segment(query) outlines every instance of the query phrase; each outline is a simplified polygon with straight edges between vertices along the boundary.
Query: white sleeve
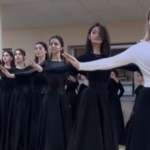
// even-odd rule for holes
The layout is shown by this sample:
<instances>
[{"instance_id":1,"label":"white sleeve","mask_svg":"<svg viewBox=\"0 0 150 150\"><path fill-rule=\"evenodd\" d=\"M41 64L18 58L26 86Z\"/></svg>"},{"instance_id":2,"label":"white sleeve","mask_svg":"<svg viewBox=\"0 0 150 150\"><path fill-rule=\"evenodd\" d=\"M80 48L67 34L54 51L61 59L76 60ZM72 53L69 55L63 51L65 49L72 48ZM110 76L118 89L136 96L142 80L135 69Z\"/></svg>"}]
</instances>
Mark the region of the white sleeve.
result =
<instances>
[{"instance_id":1,"label":"white sleeve","mask_svg":"<svg viewBox=\"0 0 150 150\"><path fill-rule=\"evenodd\" d=\"M129 64L130 63L134 63L136 58L135 54L137 49L139 49L139 47L137 43L136 45L132 46L123 52L119 54L112 57L106 58L101 59L93 61L81 63L79 63L79 70L93 71L96 70L106 70L118 67Z\"/></svg>"}]
</instances>

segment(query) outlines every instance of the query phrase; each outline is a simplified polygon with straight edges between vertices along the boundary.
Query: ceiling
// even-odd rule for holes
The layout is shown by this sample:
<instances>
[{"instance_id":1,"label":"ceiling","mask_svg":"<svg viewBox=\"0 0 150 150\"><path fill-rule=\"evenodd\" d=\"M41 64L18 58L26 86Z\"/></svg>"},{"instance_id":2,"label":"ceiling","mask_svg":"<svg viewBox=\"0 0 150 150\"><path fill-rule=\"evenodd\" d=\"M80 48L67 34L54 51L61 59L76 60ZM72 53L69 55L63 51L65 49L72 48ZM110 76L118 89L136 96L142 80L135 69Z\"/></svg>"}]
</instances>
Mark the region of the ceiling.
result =
<instances>
[{"instance_id":1,"label":"ceiling","mask_svg":"<svg viewBox=\"0 0 150 150\"><path fill-rule=\"evenodd\" d=\"M29 28L48 27L53 26L76 25L97 22L97 21L104 22L124 21L137 20L141 20L145 19L147 11L150 7L150 0L0 0L0 4L2 7L2 23L3 29Z\"/></svg>"}]
</instances>

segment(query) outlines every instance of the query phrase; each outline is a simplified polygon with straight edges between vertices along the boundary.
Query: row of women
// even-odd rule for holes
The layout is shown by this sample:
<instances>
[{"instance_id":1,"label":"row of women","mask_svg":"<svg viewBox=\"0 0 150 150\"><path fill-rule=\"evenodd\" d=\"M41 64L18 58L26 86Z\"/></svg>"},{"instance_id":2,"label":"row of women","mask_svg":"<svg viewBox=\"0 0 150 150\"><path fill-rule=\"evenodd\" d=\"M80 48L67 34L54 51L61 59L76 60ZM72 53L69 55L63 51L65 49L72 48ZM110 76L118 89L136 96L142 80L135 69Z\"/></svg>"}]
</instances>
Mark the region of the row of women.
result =
<instances>
[{"instance_id":1,"label":"row of women","mask_svg":"<svg viewBox=\"0 0 150 150\"><path fill-rule=\"evenodd\" d=\"M57 35L51 37L49 40L49 53L47 46L44 42L37 42L35 45L35 57L34 61L30 61L28 66L25 66L25 51L22 49L16 49L13 55L12 51L3 51L2 56L2 63L0 66L1 71L0 90L0 149L5 150L83 150L100 150L98 149L107 150L117 150L118 148L117 129L115 123L113 114L111 110L111 104L109 100L108 90L108 83L110 76L110 71L79 72L65 60L63 56L62 56L64 44L63 39ZM109 55L110 46L108 34L106 28L98 23L96 23L89 30L86 47L87 51L84 55L80 56L78 60L87 61L100 59ZM73 99L73 97L69 95L69 87L68 76L75 75L79 73L88 77L89 85L80 96L80 101ZM113 94L114 87L110 87L110 90ZM78 102L76 110L74 102Z\"/></svg>"},{"instance_id":2,"label":"row of women","mask_svg":"<svg viewBox=\"0 0 150 150\"><path fill-rule=\"evenodd\" d=\"M116 56L108 58L110 51L110 44L108 32L104 26L96 22L88 31L86 46L86 53L77 59L67 53L63 53L64 49L63 39L59 36L52 36L49 40L50 57L45 42L38 42L35 46L35 52L36 56L34 61L29 61L29 66L25 67L25 51L21 49L16 49L14 55L16 67L13 67L13 55L9 52L3 52L2 61L2 65L0 65L1 74L0 103L0 149L3 150L118 150L118 138L116 125L109 98L108 83L110 75L110 69L132 63L136 63L142 71L145 83L138 100L138 106L136 106L135 115L130 135L130 140L127 140L126 149L129 150L149 150L150 144L149 146L150 137L149 128L150 120L148 116L149 112L149 102L148 97L150 97L149 93L150 81L149 77L150 73L149 67L150 44L148 40L140 43L130 48L126 51ZM72 120L71 110L68 102L68 98L65 89L66 79L70 73L75 73L86 74L89 81L89 86L83 92L78 103L76 114L74 123ZM148 21L150 21L150 12L149 14ZM144 52L140 53L142 48Z\"/></svg>"}]
</instances>

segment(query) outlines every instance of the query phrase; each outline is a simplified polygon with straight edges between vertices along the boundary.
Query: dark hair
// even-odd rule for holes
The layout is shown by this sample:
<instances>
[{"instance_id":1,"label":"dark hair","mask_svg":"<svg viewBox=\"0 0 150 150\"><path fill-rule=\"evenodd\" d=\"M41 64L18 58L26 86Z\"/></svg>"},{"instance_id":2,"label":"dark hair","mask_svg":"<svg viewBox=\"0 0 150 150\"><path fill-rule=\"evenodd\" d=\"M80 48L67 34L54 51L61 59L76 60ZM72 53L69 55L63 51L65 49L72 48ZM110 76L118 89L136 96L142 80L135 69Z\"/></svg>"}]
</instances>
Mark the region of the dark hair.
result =
<instances>
[{"instance_id":1,"label":"dark hair","mask_svg":"<svg viewBox=\"0 0 150 150\"><path fill-rule=\"evenodd\" d=\"M64 47L64 42L62 37L58 35L56 35L52 36L49 40L49 45L50 43L50 41L53 39L57 39L60 43L61 47L65 48ZM64 49L62 49L61 54L63 53L64 51ZM64 56L63 58L62 55L61 56L61 59L64 60ZM51 60L52 56L50 53L50 58Z\"/></svg>"},{"instance_id":2,"label":"dark hair","mask_svg":"<svg viewBox=\"0 0 150 150\"><path fill-rule=\"evenodd\" d=\"M26 54L25 50L21 49L22 48L17 48L16 50L15 48L14 54L15 56L16 51L18 51L22 54L23 58L24 61L25 59ZM25 67L25 64L24 65Z\"/></svg>"},{"instance_id":3,"label":"dark hair","mask_svg":"<svg viewBox=\"0 0 150 150\"><path fill-rule=\"evenodd\" d=\"M5 52L9 54L12 58L11 64L10 62L11 67L15 67L14 56L12 51L10 50L4 50L2 53L2 58L3 56L3 55ZM2 66L6 65L5 64L3 61L3 57L1 61Z\"/></svg>"},{"instance_id":4,"label":"dark hair","mask_svg":"<svg viewBox=\"0 0 150 150\"><path fill-rule=\"evenodd\" d=\"M101 54L106 57L110 55L110 38L107 30L104 26L99 23L95 23L89 30L88 32L86 44L86 49L87 53L93 53L93 48L90 38L89 40L89 36L91 32L94 27L99 27L100 31L99 30L99 35L101 36L103 41L100 49Z\"/></svg>"},{"instance_id":5,"label":"dark hair","mask_svg":"<svg viewBox=\"0 0 150 150\"><path fill-rule=\"evenodd\" d=\"M40 41L36 43L35 46L39 44L43 46L46 52L47 52L45 56L45 61L48 61L49 59L48 47L46 43L41 41ZM37 64L38 62L38 58L39 57L35 56L34 60Z\"/></svg>"}]
</instances>

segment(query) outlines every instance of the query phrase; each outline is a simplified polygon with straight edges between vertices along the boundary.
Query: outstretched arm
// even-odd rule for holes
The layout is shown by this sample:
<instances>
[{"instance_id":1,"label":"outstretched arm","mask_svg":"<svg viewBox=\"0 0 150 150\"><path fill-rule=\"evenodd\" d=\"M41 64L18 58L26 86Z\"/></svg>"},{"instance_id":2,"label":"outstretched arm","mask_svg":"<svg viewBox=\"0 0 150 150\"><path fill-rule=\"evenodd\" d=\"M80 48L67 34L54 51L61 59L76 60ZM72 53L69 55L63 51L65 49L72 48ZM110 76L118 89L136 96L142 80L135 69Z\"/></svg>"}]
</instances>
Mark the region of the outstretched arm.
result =
<instances>
[{"instance_id":1,"label":"outstretched arm","mask_svg":"<svg viewBox=\"0 0 150 150\"><path fill-rule=\"evenodd\" d=\"M126 65L130 63L132 63L136 60L135 59L133 52L133 49L132 48L130 49L130 48L125 51L119 54L112 57L106 58L101 59L89 62L81 63L79 63L79 70L86 70L90 71L99 70L107 70L118 67Z\"/></svg>"},{"instance_id":2,"label":"outstretched arm","mask_svg":"<svg viewBox=\"0 0 150 150\"><path fill-rule=\"evenodd\" d=\"M6 68L1 65L0 64L0 69L5 76L9 78L15 78L15 75L14 74L9 72Z\"/></svg>"},{"instance_id":3,"label":"outstretched arm","mask_svg":"<svg viewBox=\"0 0 150 150\"><path fill-rule=\"evenodd\" d=\"M93 71L96 70L106 70L122 66L132 63L136 62L136 58L137 59L135 55L136 55L136 50L141 49L141 46L137 46L139 45L137 44L133 46L132 46L125 51L119 54L112 57L101 59L93 61L87 62L82 63L80 62L74 57L66 53L63 54L63 55L66 59L67 60L76 68L79 70Z\"/></svg>"},{"instance_id":4,"label":"outstretched arm","mask_svg":"<svg viewBox=\"0 0 150 150\"><path fill-rule=\"evenodd\" d=\"M42 72L43 70L43 68L38 64L33 61L30 60L29 63L30 66L35 70L39 72Z\"/></svg>"}]
</instances>

